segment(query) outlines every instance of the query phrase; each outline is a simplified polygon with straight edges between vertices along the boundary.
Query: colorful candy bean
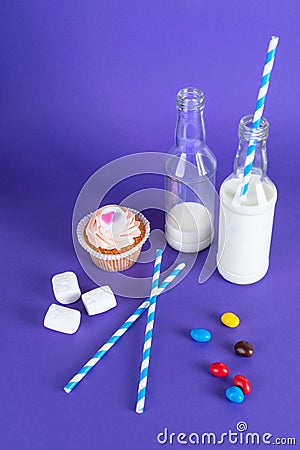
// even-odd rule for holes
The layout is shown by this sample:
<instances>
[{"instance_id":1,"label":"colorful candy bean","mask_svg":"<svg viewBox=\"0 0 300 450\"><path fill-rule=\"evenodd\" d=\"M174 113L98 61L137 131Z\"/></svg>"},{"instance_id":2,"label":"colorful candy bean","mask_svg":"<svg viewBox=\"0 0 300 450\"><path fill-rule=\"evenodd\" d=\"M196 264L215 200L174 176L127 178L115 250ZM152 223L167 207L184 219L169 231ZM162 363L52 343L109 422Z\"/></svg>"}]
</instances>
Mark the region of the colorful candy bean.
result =
<instances>
[{"instance_id":1,"label":"colorful candy bean","mask_svg":"<svg viewBox=\"0 0 300 450\"><path fill-rule=\"evenodd\" d=\"M209 330L201 328L194 328L196 329L192 329L190 333L192 338L197 342L203 342L201 343L208 342L211 340L211 334Z\"/></svg>"},{"instance_id":2,"label":"colorful candy bean","mask_svg":"<svg viewBox=\"0 0 300 450\"><path fill-rule=\"evenodd\" d=\"M210 371L214 376L222 378L228 376L229 372L229 369L227 365L222 362L215 362L210 365Z\"/></svg>"},{"instance_id":3,"label":"colorful candy bean","mask_svg":"<svg viewBox=\"0 0 300 450\"><path fill-rule=\"evenodd\" d=\"M240 388L243 392L246 395L250 394L251 390L252 390L250 381L245 377L241 375L236 375L234 378L234 385Z\"/></svg>"},{"instance_id":4,"label":"colorful candy bean","mask_svg":"<svg viewBox=\"0 0 300 450\"><path fill-rule=\"evenodd\" d=\"M242 390L239 387L235 386L231 386L226 389L226 396L228 400L234 403L242 403L244 400L244 394Z\"/></svg>"},{"instance_id":5,"label":"colorful candy bean","mask_svg":"<svg viewBox=\"0 0 300 450\"><path fill-rule=\"evenodd\" d=\"M247 341L243 340L240 340L242 341L238 341L234 346L234 349L237 354L241 356L247 357L251 357L254 353L254 349L251 343Z\"/></svg>"},{"instance_id":6,"label":"colorful candy bean","mask_svg":"<svg viewBox=\"0 0 300 450\"><path fill-rule=\"evenodd\" d=\"M226 326L230 328L235 328L239 325L240 321L239 317L235 314L231 312L227 312L221 315L221 322Z\"/></svg>"}]
</instances>

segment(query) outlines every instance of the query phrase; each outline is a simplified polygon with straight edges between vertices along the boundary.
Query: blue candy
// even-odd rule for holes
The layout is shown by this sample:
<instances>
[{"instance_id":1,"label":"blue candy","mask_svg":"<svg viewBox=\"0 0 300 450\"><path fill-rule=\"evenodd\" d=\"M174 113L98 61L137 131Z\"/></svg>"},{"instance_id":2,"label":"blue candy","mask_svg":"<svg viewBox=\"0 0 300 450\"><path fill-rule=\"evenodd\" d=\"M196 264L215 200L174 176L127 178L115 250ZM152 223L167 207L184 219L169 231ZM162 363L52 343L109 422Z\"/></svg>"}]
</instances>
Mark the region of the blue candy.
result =
<instances>
[{"instance_id":1,"label":"blue candy","mask_svg":"<svg viewBox=\"0 0 300 450\"><path fill-rule=\"evenodd\" d=\"M239 387L235 386L231 386L226 389L226 396L228 400L234 403L242 403L244 400L244 394L242 390Z\"/></svg>"},{"instance_id":2,"label":"blue candy","mask_svg":"<svg viewBox=\"0 0 300 450\"><path fill-rule=\"evenodd\" d=\"M195 328L197 329L192 329L190 333L192 338L196 341L199 342L209 342L211 339L211 334L208 330L201 328Z\"/></svg>"}]
</instances>

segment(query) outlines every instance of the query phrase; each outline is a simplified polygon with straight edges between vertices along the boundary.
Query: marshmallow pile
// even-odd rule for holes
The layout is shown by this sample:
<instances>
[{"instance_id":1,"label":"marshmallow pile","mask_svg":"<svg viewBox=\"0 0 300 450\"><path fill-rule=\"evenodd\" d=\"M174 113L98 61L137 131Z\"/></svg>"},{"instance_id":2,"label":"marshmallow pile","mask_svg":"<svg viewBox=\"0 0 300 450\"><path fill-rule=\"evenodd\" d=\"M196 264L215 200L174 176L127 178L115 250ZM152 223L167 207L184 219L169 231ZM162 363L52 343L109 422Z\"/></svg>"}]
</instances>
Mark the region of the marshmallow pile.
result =
<instances>
[{"instance_id":1,"label":"marshmallow pile","mask_svg":"<svg viewBox=\"0 0 300 450\"><path fill-rule=\"evenodd\" d=\"M58 302L64 305L68 305L74 303L81 297L87 313L91 316L105 312L117 306L117 302L114 294L109 286L102 286L82 294L79 285L76 273L67 271L63 273L57 274L52 277L52 284L54 296ZM81 314L79 310L73 309L55 304L51 304L44 318L44 327L67 334L73 334L79 329L81 318Z\"/></svg>"}]
</instances>

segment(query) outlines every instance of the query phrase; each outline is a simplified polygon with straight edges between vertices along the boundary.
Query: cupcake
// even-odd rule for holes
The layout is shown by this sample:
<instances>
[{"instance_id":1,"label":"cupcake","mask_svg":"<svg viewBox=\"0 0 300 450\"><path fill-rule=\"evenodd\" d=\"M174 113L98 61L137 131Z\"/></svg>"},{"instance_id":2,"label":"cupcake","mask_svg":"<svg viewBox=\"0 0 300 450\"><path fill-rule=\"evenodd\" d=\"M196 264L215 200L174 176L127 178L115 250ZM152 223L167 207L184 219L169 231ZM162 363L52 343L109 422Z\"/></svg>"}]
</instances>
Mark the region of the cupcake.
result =
<instances>
[{"instance_id":1,"label":"cupcake","mask_svg":"<svg viewBox=\"0 0 300 450\"><path fill-rule=\"evenodd\" d=\"M133 209L115 205L107 205L85 216L79 223L77 229L77 234L79 242L86 251L88 251L93 262L100 268L107 271L114 272L124 271L133 265L137 260L140 254L142 246L149 236L150 228L150 224L143 214Z\"/></svg>"}]
</instances>

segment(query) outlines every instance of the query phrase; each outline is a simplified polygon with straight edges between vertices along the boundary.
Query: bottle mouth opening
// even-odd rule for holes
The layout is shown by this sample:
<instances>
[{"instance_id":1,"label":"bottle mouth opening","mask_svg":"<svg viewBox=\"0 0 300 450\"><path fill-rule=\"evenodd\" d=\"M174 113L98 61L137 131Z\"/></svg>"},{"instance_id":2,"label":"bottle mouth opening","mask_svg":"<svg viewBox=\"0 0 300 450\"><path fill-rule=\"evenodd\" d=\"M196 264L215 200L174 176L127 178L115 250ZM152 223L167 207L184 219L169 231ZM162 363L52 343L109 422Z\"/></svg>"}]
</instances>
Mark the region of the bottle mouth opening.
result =
<instances>
[{"instance_id":1,"label":"bottle mouth opening","mask_svg":"<svg viewBox=\"0 0 300 450\"><path fill-rule=\"evenodd\" d=\"M240 138L246 140L250 140L250 135L252 139L259 140L263 140L267 139L268 135L269 127L269 123L265 117L262 117L261 119L259 128L255 129L252 129L253 115L253 114L242 117L239 124L239 129L238 133Z\"/></svg>"},{"instance_id":2,"label":"bottle mouth opening","mask_svg":"<svg viewBox=\"0 0 300 450\"><path fill-rule=\"evenodd\" d=\"M204 106L204 99L205 101L204 93L200 89L192 87L180 89L177 95L176 101L177 109L183 111L196 111L203 110Z\"/></svg>"}]
</instances>

